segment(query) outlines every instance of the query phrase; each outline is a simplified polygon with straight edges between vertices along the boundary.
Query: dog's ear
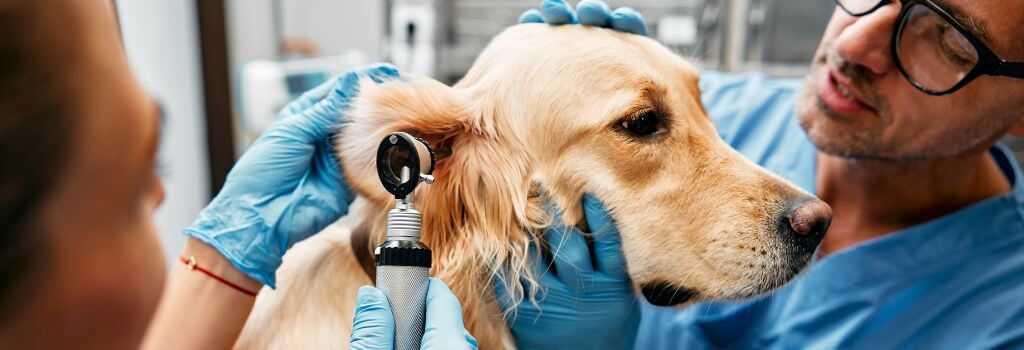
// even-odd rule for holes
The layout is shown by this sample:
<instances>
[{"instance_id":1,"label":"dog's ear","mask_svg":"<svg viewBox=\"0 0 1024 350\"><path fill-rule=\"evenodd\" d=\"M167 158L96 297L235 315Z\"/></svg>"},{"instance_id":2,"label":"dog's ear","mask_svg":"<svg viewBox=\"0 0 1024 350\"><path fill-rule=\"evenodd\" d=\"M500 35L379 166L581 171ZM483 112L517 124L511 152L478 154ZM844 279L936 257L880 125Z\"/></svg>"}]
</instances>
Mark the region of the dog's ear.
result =
<instances>
[{"instance_id":1,"label":"dog's ear","mask_svg":"<svg viewBox=\"0 0 1024 350\"><path fill-rule=\"evenodd\" d=\"M376 149L383 138L392 132L403 131L427 141L438 155L449 155L436 162L434 174L436 181L433 185L420 185L414 195L417 205L424 213L435 208L448 217L437 224L448 226L442 232L464 229L501 230L503 235L526 227L539 226L538 220L544 220L539 204L528 203L530 186L531 154L509 124L516 118L501 114L507 111L494 103L496 96L484 94L471 98L468 92L453 88L431 79L413 76L377 85L368 80L360 82L361 91L351 107L337 143L337 151L348 183L359 194L380 205L392 205L392 196L385 191L376 174ZM424 215L424 226L434 218Z\"/></svg>"},{"instance_id":2,"label":"dog's ear","mask_svg":"<svg viewBox=\"0 0 1024 350\"><path fill-rule=\"evenodd\" d=\"M393 197L385 191L376 174L376 149L383 138L392 132L403 131L427 141L438 155L448 155L436 162L434 174L437 181L432 185L420 185L414 196L421 199L421 194L438 194L416 205L423 207L438 206L445 211L459 210L465 212L453 214L455 229L479 225L481 229L520 229L534 221L526 218L541 217L528 207L531 154L509 124L514 118L503 115L504 111L493 103L494 95L471 98L464 92L428 78L413 76L377 85L366 79L359 84L361 89L346 116L347 121L336 143L336 149L349 185L359 194L377 203L391 205ZM495 215L503 217L498 222L490 221ZM475 220L489 220L480 224ZM446 204L438 201L455 201Z\"/></svg>"},{"instance_id":3,"label":"dog's ear","mask_svg":"<svg viewBox=\"0 0 1024 350\"><path fill-rule=\"evenodd\" d=\"M347 181L359 194L372 200L388 201L390 196L379 183L376 173L376 149L383 138L392 132L401 131L426 140L437 153L447 152L457 137L468 132L470 114L467 110L468 104L450 87L428 78L405 75L402 79L378 84L366 79L360 82L360 93L346 113L345 121L336 143L336 153L341 161Z\"/></svg>"},{"instance_id":4,"label":"dog's ear","mask_svg":"<svg viewBox=\"0 0 1024 350\"><path fill-rule=\"evenodd\" d=\"M434 173L436 180L432 185L419 185L414 196L415 205L423 214L423 240L434 252L437 276L449 282L456 280L477 280L487 284L500 266L510 266L509 288L521 296L520 278L532 281L536 278L529 269L527 252L531 237L535 239L547 220L539 198L529 196L532 156L510 124L518 120L493 101L500 97L485 93L474 95L429 79L408 77L402 80L380 84L364 81L360 85L362 89L349 112L336 147L347 181L357 193L376 205L382 216L393 206L393 198L383 188L376 174L376 149L383 138L391 132L402 131L424 139L439 153L445 152L451 155L437 161ZM461 290L456 293L461 296L478 295L479 291ZM451 284L454 289L469 288L471 283ZM376 232L378 242L383 232ZM462 302L473 304L475 299Z\"/></svg>"}]
</instances>

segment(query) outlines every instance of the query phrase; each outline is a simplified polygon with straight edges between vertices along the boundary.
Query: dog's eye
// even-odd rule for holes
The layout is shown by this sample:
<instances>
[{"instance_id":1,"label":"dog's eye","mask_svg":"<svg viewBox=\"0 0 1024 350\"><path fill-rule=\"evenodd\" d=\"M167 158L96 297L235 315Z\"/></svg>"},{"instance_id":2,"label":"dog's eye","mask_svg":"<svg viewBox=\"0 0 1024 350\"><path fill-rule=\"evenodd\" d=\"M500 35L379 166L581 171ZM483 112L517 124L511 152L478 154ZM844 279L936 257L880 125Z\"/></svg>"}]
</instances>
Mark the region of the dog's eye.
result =
<instances>
[{"instance_id":1,"label":"dog's eye","mask_svg":"<svg viewBox=\"0 0 1024 350\"><path fill-rule=\"evenodd\" d=\"M645 111L635 116L627 118L620 123L620 127L632 136L637 137L648 137L664 133L666 129L658 115L653 111Z\"/></svg>"}]
</instances>

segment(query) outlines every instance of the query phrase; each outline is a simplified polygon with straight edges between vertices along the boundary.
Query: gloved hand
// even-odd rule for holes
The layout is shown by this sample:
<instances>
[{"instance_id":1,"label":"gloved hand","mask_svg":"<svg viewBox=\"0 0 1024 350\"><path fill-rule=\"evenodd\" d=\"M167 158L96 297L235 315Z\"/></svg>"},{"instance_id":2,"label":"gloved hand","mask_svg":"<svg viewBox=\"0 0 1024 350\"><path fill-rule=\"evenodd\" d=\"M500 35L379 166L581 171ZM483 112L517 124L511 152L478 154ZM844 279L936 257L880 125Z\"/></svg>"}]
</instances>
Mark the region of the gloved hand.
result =
<instances>
[{"instance_id":1,"label":"gloved hand","mask_svg":"<svg viewBox=\"0 0 1024 350\"><path fill-rule=\"evenodd\" d=\"M435 278L430 278L427 292L426 303L425 329L421 344L421 349L435 350L442 349L477 349L477 341L464 328L461 304L445 283ZM395 325L391 308L384 294L376 288L369 286L364 286L359 289L350 345L350 349L357 350L382 349L393 349Z\"/></svg>"},{"instance_id":2,"label":"gloved hand","mask_svg":"<svg viewBox=\"0 0 1024 350\"><path fill-rule=\"evenodd\" d=\"M349 106L350 100L357 94L360 77L367 76L377 83L398 77L397 69L387 64L376 64L348 72L304 94L281 110L277 120L253 143L232 168L221 191L184 232L214 247L244 273L263 284L275 287L275 273L286 250L294 244L318 232L347 213L349 204L354 200L354 195L343 179L339 163L333 154L331 137Z\"/></svg>"},{"instance_id":3,"label":"gloved hand","mask_svg":"<svg viewBox=\"0 0 1024 350\"><path fill-rule=\"evenodd\" d=\"M520 349L632 349L640 319L639 305L629 279L621 249L621 239L613 221L601 203L592 197L585 195L583 202L587 224L594 235L593 253L589 249L583 233L572 227L551 227L545 233L550 244L556 273L550 269L551 263L545 263L536 250L532 251L532 262L540 278L541 290L538 296L539 309L527 299L516 306L509 325ZM495 283L498 299L507 310L512 300L500 283Z\"/></svg>"},{"instance_id":4,"label":"gloved hand","mask_svg":"<svg viewBox=\"0 0 1024 350\"><path fill-rule=\"evenodd\" d=\"M647 26L642 16L632 8L626 7L618 8L613 12L605 2L598 0L581 0L577 7L577 11L573 11L572 7L563 0L543 0L539 10L533 9L524 12L517 22L522 23L574 24L609 28L623 32L647 36L648 31Z\"/></svg>"}]
</instances>

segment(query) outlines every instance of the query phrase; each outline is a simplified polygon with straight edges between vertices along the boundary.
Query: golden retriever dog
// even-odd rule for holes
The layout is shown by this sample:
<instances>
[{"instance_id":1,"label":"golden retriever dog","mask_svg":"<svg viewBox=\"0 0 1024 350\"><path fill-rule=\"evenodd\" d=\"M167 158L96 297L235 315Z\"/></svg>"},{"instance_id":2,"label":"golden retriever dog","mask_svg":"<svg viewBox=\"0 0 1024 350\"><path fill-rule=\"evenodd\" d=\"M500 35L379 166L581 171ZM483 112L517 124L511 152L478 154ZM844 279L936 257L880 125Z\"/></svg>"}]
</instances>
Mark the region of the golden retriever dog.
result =
<instances>
[{"instance_id":1,"label":"golden retriever dog","mask_svg":"<svg viewBox=\"0 0 1024 350\"><path fill-rule=\"evenodd\" d=\"M557 216L569 226L582 220L581 197L588 192L605 204L620 229L624 256L634 288L656 305L681 305L695 301L744 298L768 291L793 278L809 262L832 216L826 204L751 163L721 140L702 105L696 68L652 39L593 27L526 24L511 27L493 39L463 79L451 87L426 78L407 77L380 85L364 80L337 141L337 150L348 183L359 196L346 218L288 251L278 275L278 290L263 289L237 345L241 348L309 349L340 348L348 345L358 287L373 283L372 249L385 239L386 215L395 201L382 187L375 172L376 147L385 135L400 130L425 139L436 149L450 149L451 155L437 161L434 184L418 186L414 199L417 209L423 213L423 242L433 250L432 275L446 282L462 302L466 327L477 338L481 349L516 348L504 317L512 317L496 300L493 285L498 282L524 303L535 295L526 291L538 279L528 266L528 247ZM547 201L563 215L553 216L544 208Z\"/></svg>"}]
</instances>

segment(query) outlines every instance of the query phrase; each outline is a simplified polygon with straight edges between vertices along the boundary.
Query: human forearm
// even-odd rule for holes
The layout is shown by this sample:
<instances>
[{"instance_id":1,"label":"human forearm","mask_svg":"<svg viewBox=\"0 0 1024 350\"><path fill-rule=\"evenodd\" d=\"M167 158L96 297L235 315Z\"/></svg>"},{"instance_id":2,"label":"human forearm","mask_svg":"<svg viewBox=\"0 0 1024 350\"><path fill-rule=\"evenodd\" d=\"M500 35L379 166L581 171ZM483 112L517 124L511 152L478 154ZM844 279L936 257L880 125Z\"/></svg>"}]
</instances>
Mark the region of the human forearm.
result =
<instances>
[{"instance_id":1,"label":"human forearm","mask_svg":"<svg viewBox=\"0 0 1024 350\"><path fill-rule=\"evenodd\" d=\"M143 343L143 349L223 349L232 347L253 306L255 298L237 290L197 270L192 270L185 264L176 260L172 267L169 279L165 288L163 297ZM185 257L194 256L198 266L246 290L257 291L261 286L236 268L216 250L198 240L190 238L180 254Z\"/></svg>"},{"instance_id":2,"label":"human forearm","mask_svg":"<svg viewBox=\"0 0 1024 350\"><path fill-rule=\"evenodd\" d=\"M375 64L347 72L305 93L282 110L278 119L242 156L230 171L221 190L183 233L190 238L183 252L184 257L195 256L198 266L194 271L176 260L161 304L151 325L144 347L226 348L234 343L254 303L253 297L229 286L236 283L244 290L255 291L263 284L274 288L276 272L288 248L318 232L345 214L354 195L344 181L330 142L348 107L350 99L356 96L360 81L382 82L398 77L398 72L388 64ZM228 283L205 274L197 268L207 270Z\"/></svg>"}]
</instances>

